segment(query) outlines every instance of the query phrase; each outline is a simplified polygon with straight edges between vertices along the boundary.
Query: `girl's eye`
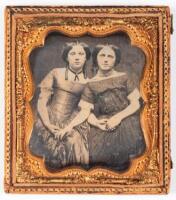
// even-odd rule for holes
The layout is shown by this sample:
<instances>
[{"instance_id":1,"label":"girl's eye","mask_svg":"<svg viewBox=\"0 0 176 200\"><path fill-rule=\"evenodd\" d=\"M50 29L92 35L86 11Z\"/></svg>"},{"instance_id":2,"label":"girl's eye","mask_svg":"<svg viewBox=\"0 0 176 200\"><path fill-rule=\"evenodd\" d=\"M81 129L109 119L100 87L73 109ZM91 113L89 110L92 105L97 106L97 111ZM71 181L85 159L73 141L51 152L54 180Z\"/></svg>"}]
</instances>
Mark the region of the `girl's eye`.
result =
<instances>
[{"instance_id":1,"label":"girl's eye","mask_svg":"<svg viewBox=\"0 0 176 200\"><path fill-rule=\"evenodd\" d=\"M83 52L79 52L79 56L80 54L81 56L85 54Z\"/></svg>"},{"instance_id":2,"label":"girl's eye","mask_svg":"<svg viewBox=\"0 0 176 200\"><path fill-rule=\"evenodd\" d=\"M105 54L101 54L98 56L102 57L105 57Z\"/></svg>"},{"instance_id":3,"label":"girl's eye","mask_svg":"<svg viewBox=\"0 0 176 200\"><path fill-rule=\"evenodd\" d=\"M70 55L75 55L77 53L73 52L70 52Z\"/></svg>"},{"instance_id":4,"label":"girl's eye","mask_svg":"<svg viewBox=\"0 0 176 200\"><path fill-rule=\"evenodd\" d=\"M114 58L114 56L110 55L107 56L110 58Z\"/></svg>"}]
</instances>

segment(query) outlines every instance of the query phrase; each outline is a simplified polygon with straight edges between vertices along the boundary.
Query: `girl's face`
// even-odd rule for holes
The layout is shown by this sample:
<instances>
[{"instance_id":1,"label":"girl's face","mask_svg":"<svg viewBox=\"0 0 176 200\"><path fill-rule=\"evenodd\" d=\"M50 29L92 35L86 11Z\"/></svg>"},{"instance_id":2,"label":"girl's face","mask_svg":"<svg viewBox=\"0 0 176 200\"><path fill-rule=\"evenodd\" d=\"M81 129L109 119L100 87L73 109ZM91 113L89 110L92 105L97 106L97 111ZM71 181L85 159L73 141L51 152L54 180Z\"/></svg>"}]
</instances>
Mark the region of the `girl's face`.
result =
<instances>
[{"instance_id":1,"label":"girl's face","mask_svg":"<svg viewBox=\"0 0 176 200\"><path fill-rule=\"evenodd\" d=\"M113 68L115 63L116 57L114 50L110 47L108 46L106 46L102 48L97 55L97 62L100 70L104 71L108 71L112 69Z\"/></svg>"},{"instance_id":2,"label":"girl's face","mask_svg":"<svg viewBox=\"0 0 176 200\"><path fill-rule=\"evenodd\" d=\"M69 50L68 57L68 61L69 65L73 70L78 71L82 69L85 63L86 59L86 53L84 49L81 45L77 44L79 45L74 45L70 51Z\"/></svg>"}]
</instances>

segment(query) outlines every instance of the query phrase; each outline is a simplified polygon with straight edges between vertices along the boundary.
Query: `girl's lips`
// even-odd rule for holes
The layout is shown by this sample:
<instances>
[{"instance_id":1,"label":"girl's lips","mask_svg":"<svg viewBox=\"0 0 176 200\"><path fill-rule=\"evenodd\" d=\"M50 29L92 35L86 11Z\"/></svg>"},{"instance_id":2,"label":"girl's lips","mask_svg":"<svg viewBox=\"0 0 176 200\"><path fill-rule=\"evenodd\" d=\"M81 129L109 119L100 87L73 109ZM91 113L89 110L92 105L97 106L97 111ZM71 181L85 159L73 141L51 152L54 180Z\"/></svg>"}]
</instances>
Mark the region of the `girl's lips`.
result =
<instances>
[{"instance_id":1,"label":"girl's lips","mask_svg":"<svg viewBox=\"0 0 176 200\"><path fill-rule=\"evenodd\" d=\"M106 67L110 65L106 64L103 64L103 66L107 66Z\"/></svg>"}]
</instances>

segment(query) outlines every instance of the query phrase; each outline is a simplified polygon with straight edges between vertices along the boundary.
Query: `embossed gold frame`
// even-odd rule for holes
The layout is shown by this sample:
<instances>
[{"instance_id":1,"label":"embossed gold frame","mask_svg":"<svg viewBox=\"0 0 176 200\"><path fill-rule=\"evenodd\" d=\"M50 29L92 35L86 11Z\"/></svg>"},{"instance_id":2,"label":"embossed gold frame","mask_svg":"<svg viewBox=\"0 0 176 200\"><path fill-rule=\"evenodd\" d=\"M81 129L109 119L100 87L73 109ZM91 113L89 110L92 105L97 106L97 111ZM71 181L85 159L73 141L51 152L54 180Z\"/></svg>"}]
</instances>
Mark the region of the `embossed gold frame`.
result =
<instances>
[{"instance_id":1,"label":"embossed gold frame","mask_svg":"<svg viewBox=\"0 0 176 200\"><path fill-rule=\"evenodd\" d=\"M59 7L50 7L6 7L6 33L5 92L6 109L5 132L5 176L4 183L6 192L17 193L105 193L116 194L120 193L127 194L131 193L135 194L150 193L167 193L169 188L170 172L169 102L169 55L170 15L168 7ZM140 92L145 103L145 107L141 114L141 124L147 145L147 149L143 156L135 159L127 172L121 173L116 173L109 170L98 168L85 171L80 168L71 168L55 173L48 172L44 167L43 160L31 155L28 149L28 143L33 123L32 111L29 103L34 93L35 89L29 64L29 54L36 47L44 45L45 38L48 33L53 31L57 31L71 37L80 36L87 34L97 37L108 35L115 32L122 31L128 34L131 40L131 44L141 48L145 54L146 58L146 62L140 84Z\"/></svg>"}]
</instances>

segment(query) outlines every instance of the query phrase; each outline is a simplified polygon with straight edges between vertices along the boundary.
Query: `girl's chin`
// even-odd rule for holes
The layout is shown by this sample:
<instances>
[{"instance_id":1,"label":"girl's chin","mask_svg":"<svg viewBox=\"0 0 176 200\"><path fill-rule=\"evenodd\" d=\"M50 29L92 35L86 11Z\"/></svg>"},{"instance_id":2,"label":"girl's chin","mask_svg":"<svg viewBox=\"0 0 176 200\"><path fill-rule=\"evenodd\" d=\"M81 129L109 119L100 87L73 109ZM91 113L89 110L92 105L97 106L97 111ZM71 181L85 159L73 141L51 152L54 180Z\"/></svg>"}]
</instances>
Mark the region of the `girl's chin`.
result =
<instances>
[{"instance_id":1,"label":"girl's chin","mask_svg":"<svg viewBox=\"0 0 176 200\"><path fill-rule=\"evenodd\" d=\"M72 70L78 71L82 69L84 67L82 66L74 66L76 67L71 67Z\"/></svg>"},{"instance_id":2,"label":"girl's chin","mask_svg":"<svg viewBox=\"0 0 176 200\"><path fill-rule=\"evenodd\" d=\"M101 68L101 71L108 72L106 71L111 71L113 69L111 68Z\"/></svg>"}]
</instances>

